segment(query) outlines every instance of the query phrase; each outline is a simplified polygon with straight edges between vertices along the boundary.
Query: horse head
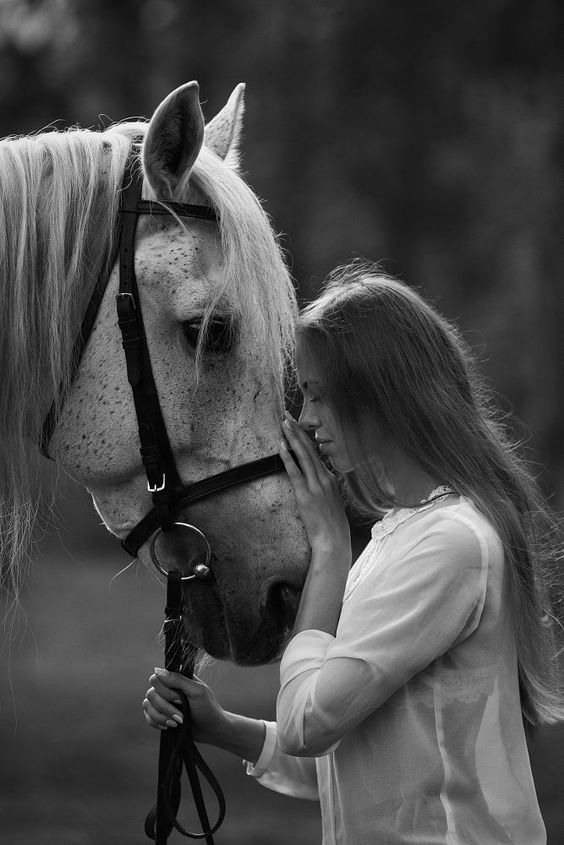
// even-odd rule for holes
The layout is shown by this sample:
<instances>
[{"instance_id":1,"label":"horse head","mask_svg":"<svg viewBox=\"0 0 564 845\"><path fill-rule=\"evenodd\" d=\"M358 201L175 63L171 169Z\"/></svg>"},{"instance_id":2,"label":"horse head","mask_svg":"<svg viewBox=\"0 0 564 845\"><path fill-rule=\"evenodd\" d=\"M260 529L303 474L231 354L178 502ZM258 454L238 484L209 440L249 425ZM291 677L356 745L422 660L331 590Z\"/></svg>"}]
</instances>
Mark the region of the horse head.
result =
<instances>
[{"instance_id":1,"label":"horse head","mask_svg":"<svg viewBox=\"0 0 564 845\"><path fill-rule=\"evenodd\" d=\"M109 281L76 372L71 373L72 342L93 285L112 255L121 179L133 139L141 139L138 163L143 173L144 200L204 204L214 209L217 222L149 214L139 219L135 242L135 270L154 379L176 466L184 486L278 450L283 404L283 375L291 353L295 300L293 287L266 214L238 172L238 148L242 122L244 87L238 85L223 110L205 127L196 82L179 87L160 104L149 123L123 123L99 133L77 130L2 142L8 175L2 203L6 219L17 192L26 194L3 233L7 245L11 226L20 225L9 266L4 268L6 302L13 308L12 322L33 309L34 337L23 324L4 341L2 350L10 365L9 391L3 411L16 404L20 426L3 423L10 442L37 437L41 418L56 394L61 398L49 446L50 456L88 491L107 529L123 540L152 506L140 457L136 413L128 382L115 306L119 272L108 266ZM192 582L184 589L184 626L187 639L211 655L249 665L276 658L291 628L308 562L308 546L287 478L280 472L219 493L181 510L178 519L198 527L211 542L213 582ZM183 569L193 553L188 535L168 531L159 537L159 553L168 568ZM8 271L19 263L18 291L9 288ZM20 271L42 263L41 272L28 273L22 283ZM149 564L148 543L139 550L139 559ZM15 355L18 344L25 346L24 354Z\"/></svg>"}]
</instances>

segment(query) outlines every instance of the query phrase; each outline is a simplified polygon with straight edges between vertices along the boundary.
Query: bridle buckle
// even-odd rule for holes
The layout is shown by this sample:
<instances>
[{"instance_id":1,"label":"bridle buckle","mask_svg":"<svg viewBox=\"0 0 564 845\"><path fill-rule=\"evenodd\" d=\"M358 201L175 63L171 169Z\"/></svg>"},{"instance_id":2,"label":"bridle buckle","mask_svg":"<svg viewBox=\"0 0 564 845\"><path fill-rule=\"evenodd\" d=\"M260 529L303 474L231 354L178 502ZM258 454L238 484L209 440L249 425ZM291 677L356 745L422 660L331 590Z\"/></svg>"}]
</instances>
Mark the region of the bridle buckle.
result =
<instances>
[{"instance_id":1,"label":"bridle buckle","mask_svg":"<svg viewBox=\"0 0 564 845\"><path fill-rule=\"evenodd\" d=\"M160 484L155 481L155 484L151 484L150 481L147 481L147 489L149 493L153 494L158 492L162 492L165 488L166 484L166 473L162 472L162 480Z\"/></svg>"}]
</instances>

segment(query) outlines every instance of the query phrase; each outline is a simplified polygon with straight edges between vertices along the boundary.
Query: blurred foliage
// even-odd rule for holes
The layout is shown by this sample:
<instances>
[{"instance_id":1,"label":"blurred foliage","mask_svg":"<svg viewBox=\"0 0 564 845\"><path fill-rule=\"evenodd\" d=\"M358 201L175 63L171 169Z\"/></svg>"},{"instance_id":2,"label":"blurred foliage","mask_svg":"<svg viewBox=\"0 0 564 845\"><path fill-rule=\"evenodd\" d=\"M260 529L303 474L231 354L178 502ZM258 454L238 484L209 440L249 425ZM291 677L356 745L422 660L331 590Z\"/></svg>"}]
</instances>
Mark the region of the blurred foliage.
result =
<instances>
[{"instance_id":1,"label":"blurred foliage","mask_svg":"<svg viewBox=\"0 0 564 845\"><path fill-rule=\"evenodd\" d=\"M290 234L284 240L303 299L311 299L329 268L355 254L382 260L385 269L423 287L443 312L459 321L471 343L481 352L489 379L506 399L503 406L525 422L517 434L528 441L546 489L564 504L563 372L562 125L564 5L558 0L480 0L456 4L446 0L273 0L264 3L248 0L0 0L0 134L27 133L48 126L98 126L133 115L149 116L162 97L185 80L199 79L205 114L211 118L239 80L248 82L245 168L278 228Z\"/></svg>"}]
</instances>

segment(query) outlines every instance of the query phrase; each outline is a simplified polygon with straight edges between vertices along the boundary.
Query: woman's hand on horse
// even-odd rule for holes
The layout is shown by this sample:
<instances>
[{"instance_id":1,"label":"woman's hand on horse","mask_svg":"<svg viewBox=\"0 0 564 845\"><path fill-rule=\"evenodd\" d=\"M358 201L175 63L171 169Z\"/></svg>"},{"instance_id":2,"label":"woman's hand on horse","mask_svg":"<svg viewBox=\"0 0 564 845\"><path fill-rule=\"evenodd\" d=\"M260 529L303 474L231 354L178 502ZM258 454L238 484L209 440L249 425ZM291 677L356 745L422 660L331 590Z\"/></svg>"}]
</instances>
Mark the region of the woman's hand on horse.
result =
<instances>
[{"instance_id":1,"label":"woman's hand on horse","mask_svg":"<svg viewBox=\"0 0 564 845\"><path fill-rule=\"evenodd\" d=\"M145 719L150 726L160 729L176 728L183 720L179 690L185 694L189 701L193 734L195 741L211 743L225 720L225 712L218 702L210 688L198 678L189 679L179 674L156 668L150 679L151 686L148 690L142 704Z\"/></svg>"},{"instance_id":2,"label":"woman's hand on horse","mask_svg":"<svg viewBox=\"0 0 564 845\"><path fill-rule=\"evenodd\" d=\"M343 559L347 559L350 546L350 531L338 485L337 479L321 461L311 440L297 422L287 412L281 428L285 438L280 445L280 454L293 487L300 515L305 527L312 550L335 552L343 549L346 553ZM297 462L292 458L289 449L294 452Z\"/></svg>"}]
</instances>

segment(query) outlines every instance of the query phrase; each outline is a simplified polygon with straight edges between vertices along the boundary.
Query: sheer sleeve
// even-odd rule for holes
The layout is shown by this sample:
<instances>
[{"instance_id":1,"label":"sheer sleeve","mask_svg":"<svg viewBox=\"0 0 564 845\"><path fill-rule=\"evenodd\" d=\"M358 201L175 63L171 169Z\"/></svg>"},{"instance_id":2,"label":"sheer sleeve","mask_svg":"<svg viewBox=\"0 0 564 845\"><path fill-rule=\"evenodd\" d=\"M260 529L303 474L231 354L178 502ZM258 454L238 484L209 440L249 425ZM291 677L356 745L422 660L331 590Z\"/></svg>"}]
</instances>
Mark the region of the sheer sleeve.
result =
<instances>
[{"instance_id":1,"label":"sheer sleeve","mask_svg":"<svg viewBox=\"0 0 564 845\"><path fill-rule=\"evenodd\" d=\"M280 749L277 740L277 733L276 722L264 722L266 730L264 744L259 758L255 764L243 761L246 767L247 774L257 779L260 784L275 791L289 796L311 800L319 800L315 762L314 758L302 757L295 757L284 754Z\"/></svg>"},{"instance_id":2,"label":"sheer sleeve","mask_svg":"<svg viewBox=\"0 0 564 845\"><path fill-rule=\"evenodd\" d=\"M478 624L485 596L488 556L487 544L469 520L451 514L444 518L439 510L431 523L408 546L399 544L372 569L343 607L336 637L317 630L307 630L296 635L288 645L281 662L281 687L277 702L278 741L283 752L294 755L320 756L333 749L345 734L375 710L412 677L455 644L469 636Z\"/></svg>"}]
</instances>

